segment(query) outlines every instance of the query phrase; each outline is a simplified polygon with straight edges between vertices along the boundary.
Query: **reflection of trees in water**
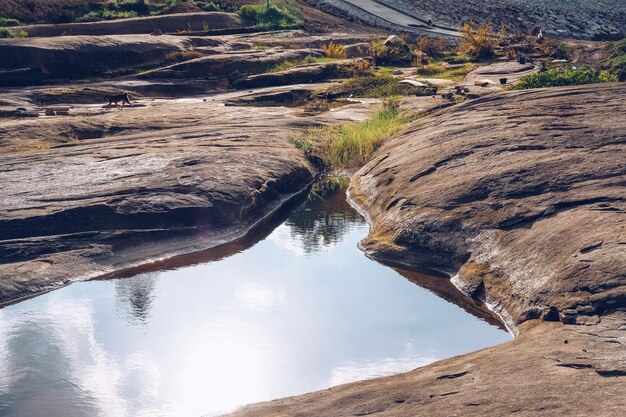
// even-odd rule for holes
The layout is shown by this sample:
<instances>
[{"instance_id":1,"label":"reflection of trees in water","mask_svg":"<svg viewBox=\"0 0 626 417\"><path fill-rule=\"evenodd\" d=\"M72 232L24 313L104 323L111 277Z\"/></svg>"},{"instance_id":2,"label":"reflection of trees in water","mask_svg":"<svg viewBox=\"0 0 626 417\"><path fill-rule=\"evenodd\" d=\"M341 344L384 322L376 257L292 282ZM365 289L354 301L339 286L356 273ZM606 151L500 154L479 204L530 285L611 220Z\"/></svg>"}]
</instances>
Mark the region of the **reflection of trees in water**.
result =
<instances>
[{"instance_id":1,"label":"reflection of trees in water","mask_svg":"<svg viewBox=\"0 0 626 417\"><path fill-rule=\"evenodd\" d=\"M306 253L315 253L340 241L345 234L352 226L363 223L363 218L346 202L345 193L349 182L348 178L331 178L322 180L314 185L306 202L293 212L286 221L285 224L290 227L292 238L298 238L302 243Z\"/></svg>"},{"instance_id":2,"label":"reflection of trees in water","mask_svg":"<svg viewBox=\"0 0 626 417\"><path fill-rule=\"evenodd\" d=\"M156 275L151 273L146 273L130 278L123 278L115 281L115 294L117 307L118 311L124 312L128 319L134 323L145 323L149 317L154 297L154 290L156 282Z\"/></svg>"}]
</instances>

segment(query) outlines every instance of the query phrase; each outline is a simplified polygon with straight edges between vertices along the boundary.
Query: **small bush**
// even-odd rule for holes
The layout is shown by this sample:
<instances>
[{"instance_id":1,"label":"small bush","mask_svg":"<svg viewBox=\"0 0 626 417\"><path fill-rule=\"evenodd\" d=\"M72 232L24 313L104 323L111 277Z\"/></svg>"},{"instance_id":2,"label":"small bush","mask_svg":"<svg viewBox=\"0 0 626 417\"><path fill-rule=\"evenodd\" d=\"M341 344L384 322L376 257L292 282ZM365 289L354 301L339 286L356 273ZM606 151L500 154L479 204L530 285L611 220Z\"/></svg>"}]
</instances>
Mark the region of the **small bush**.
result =
<instances>
[{"instance_id":1,"label":"small bush","mask_svg":"<svg viewBox=\"0 0 626 417\"><path fill-rule=\"evenodd\" d=\"M599 71L586 65L577 68L571 67L560 69L553 69L542 72L532 74L521 78L518 84L511 88L517 90L539 88L598 83L609 82L613 82L617 81L617 76L606 71Z\"/></svg>"},{"instance_id":2,"label":"small bush","mask_svg":"<svg viewBox=\"0 0 626 417\"><path fill-rule=\"evenodd\" d=\"M492 57L495 55L495 49L499 43L499 38L493 35L493 27L491 23L488 23L474 27L474 22L464 23L460 30L462 38L459 47L459 52L475 58L484 59ZM504 33L499 36L504 36Z\"/></svg>"},{"instance_id":3,"label":"small bush","mask_svg":"<svg viewBox=\"0 0 626 417\"><path fill-rule=\"evenodd\" d=\"M101 11L93 11L76 19L76 22L92 22L106 20L111 20L124 19L138 17L137 13L133 11L126 11L106 10Z\"/></svg>"},{"instance_id":4,"label":"small bush","mask_svg":"<svg viewBox=\"0 0 626 417\"><path fill-rule=\"evenodd\" d=\"M345 76L350 77L362 77L371 76L372 74L370 61L363 59L354 59L350 65L345 68Z\"/></svg>"},{"instance_id":5,"label":"small bush","mask_svg":"<svg viewBox=\"0 0 626 417\"><path fill-rule=\"evenodd\" d=\"M0 27L0 38L13 38L14 36L13 32L6 28L2 27Z\"/></svg>"},{"instance_id":6,"label":"small bush","mask_svg":"<svg viewBox=\"0 0 626 417\"><path fill-rule=\"evenodd\" d=\"M380 40L374 40L371 44L371 48L370 48L372 57L376 65L389 65L406 63L407 55L409 58L410 63L410 54L405 53L399 46L389 46Z\"/></svg>"},{"instance_id":7,"label":"small bush","mask_svg":"<svg viewBox=\"0 0 626 417\"><path fill-rule=\"evenodd\" d=\"M626 39L620 40L622 41L615 42L609 53L609 59L604 63L605 68L615 75L619 81L626 81Z\"/></svg>"},{"instance_id":8,"label":"small bush","mask_svg":"<svg viewBox=\"0 0 626 417\"><path fill-rule=\"evenodd\" d=\"M13 31L9 29L2 27L0 27L0 38L24 38L28 37L28 33L24 31Z\"/></svg>"},{"instance_id":9,"label":"small bush","mask_svg":"<svg viewBox=\"0 0 626 417\"><path fill-rule=\"evenodd\" d=\"M0 17L0 27L7 27L18 26L20 25L20 21L16 19L10 18Z\"/></svg>"},{"instance_id":10,"label":"small bush","mask_svg":"<svg viewBox=\"0 0 626 417\"><path fill-rule=\"evenodd\" d=\"M439 38L435 39L428 37L421 37L416 41L415 48L416 53L420 52L424 54L429 57L436 58L441 58L448 52L449 48L448 41L444 38Z\"/></svg>"},{"instance_id":11,"label":"small bush","mask_svg":"<svg viewBox=\"0 0 626 417\"><path fill-rule=\"evenodd\" d=\"M330 43L321 47L326 57L336 59L343 59L347 58L347 52L344 46L340 44L337 44L332 41Z\"/></svg>"},{"instance_id":12,"label":"small bush","mask_svg":"<svg viewBox=\"0 0 626 417\"><path fill-rule=\"evenodd\" d=\"M366 98L377 98L392 97L414 95L422 91L422 87L418 87L408 84L399 82L399 80L391 76L380 75L374 76L355 77L346 81L338 87L337 92L342 96L346 97L350 96Z\"/></svg>"},{"instance_id":13,"label":"small bush","mask_svg":"<svg viewBox=\"0 0 626 417\"><path fill-rule=\"evenodd\" d=\"M298 20L294 14L287 9L276 6L268 0L267 2L261 5L245 5L240 8L238 13L242 18L258 27L267 28L281 28L292 27L298 24Z\"/></svg>"},{"instance_id":14,"label":"small bush","mask_svg":"<svg viewBox=\"0 0 626 417\"><path fill-rule=\"evenodd\" d=\"M353 168L361 166L367 163L384 142L398 132L411 120L409 116L400 112L399 107L396 102L387 102L372 118L360 123L348 123L338 126L327 126L319 128L310 128L303 137L294 140L295 145L306 153L310 158L320 161L329 168Z\"/></svg>"}]
</instances>

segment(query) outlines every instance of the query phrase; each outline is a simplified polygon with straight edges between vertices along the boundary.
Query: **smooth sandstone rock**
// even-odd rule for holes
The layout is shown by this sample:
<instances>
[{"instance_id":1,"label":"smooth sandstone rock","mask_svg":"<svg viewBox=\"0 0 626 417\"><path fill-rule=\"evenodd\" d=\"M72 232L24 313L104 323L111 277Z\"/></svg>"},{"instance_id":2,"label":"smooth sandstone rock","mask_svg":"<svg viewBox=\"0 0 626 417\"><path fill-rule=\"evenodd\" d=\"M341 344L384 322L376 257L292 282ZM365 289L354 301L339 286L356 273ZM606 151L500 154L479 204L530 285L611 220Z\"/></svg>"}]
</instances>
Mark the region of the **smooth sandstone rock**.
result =
<instances>
[{"instance_id":1,"label":"smooth sandstone rock","mask_svg":"<svg viewBox=\"0 0 626 417\"><path fill-rule=\"evenodd\" d=\"M314 393L245 407L232 416L349 416L374 414L378 416L508 416L616 416L625 411L626 369L626 317L623 311L626 300L626 215L626 109L624 84L592 85L494 94L460 104L418 121L381 148L374 159L354 176L349 194L371 219L372 231L360 245L369 255L393 264L434 267L455 276L451 281L475 299L486 300L519 337L508 343L436 363L405 374L340 386Z\"/></svg>"}]
</instances>

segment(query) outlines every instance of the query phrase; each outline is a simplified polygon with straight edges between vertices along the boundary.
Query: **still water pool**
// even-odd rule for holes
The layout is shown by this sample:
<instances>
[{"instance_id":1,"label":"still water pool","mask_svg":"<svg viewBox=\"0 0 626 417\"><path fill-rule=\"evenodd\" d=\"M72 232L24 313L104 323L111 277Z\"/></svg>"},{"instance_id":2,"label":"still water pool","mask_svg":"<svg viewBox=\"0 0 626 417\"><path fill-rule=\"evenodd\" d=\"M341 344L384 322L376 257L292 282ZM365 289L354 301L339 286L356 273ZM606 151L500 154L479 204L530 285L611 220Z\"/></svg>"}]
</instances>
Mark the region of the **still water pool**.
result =
<instances>
[{"instance_id":1,"label":"still water pool","mask_svg":"<svg viewBox=\"0 0 626 417\"><path fill-rule=\"evenodd\" d=\"M357 242L367 234L368 224L345 202L345 189L330 183L310 195L286 220L257 243L240 252L172 270L139 274L130 278L78 283L0 310L0 416L58 417L87 416L194 416L215 415L244 404L299 394L353 381L406 371L438 360L510 340L510 335L414 284L394 270L370 260L357 249Z\"/></svg>"}]
</instances>

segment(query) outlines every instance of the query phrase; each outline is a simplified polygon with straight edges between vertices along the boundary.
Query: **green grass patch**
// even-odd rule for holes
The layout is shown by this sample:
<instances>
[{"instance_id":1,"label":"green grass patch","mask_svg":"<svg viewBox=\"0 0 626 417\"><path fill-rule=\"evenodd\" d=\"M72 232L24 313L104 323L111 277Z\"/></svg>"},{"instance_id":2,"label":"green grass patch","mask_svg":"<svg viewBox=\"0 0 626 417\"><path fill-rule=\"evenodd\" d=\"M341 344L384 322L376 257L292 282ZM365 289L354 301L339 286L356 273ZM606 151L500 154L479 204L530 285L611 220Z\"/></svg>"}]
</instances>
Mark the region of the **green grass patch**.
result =
<instances>
[{"instance_id":1,"label":"green grass patch","mask_svg":"<svg viewBox=\"0 0 626 417\"><path fill-rule=\"evenodd\" d=\"M340 85L334 91L340 94L340 96L347 97L352 96L366 98L386 98L403 96L414 95L422 91L422 87L418 87L408 84L399 82L400 80L394 77L383 74L378 75L361 76L350 78Z\"/></svg>"},{"instance_id":2,"label":"green grass patch","mask_svg":"<svg viewBox=\"0 0 626 417\"><path fill-rule=\"evenodd\" d=\"M300 24L300 20L295 14L295 13L283 7L278 6L267 0L265 3L257 5L244 5L238 10L238 14L245 20L256 27L268 29L291 28L298 26Z\"/></svg>"},{"instance_id":3,"label":"green grass patch","mask_svg":"<svg viewBox=\"0 0 626 417\"><path fill-rule=\"evenodd\" d=\"M90 10L74 19L77 22L86 22L122 19L145 16L166 14L178 11L191 11L195 8L205 11L217 11L221 10L219 5L211 1L195 0L165 0L161 1L149 0L109 0L99 3L89 3L88 6ZM191 10L184 10L188 6Z\"/></svg>"},{"instance_id":4,"label":"green grass patch","mask_svg":"<svg viewBox=\"0 0 626 417\"><path fill-rule=\"evenodd\" d=\"M303 136L294 140L294 144L313 160L319 162L327 168L356 168L367 163L384 142L405 127L408 122L412 120L411 116L400 111L398 104L394 102L388 102L368 120L358 123L348 123L337 126L327 126L308 129Z\"/></svg>"},{"instance_id":5,"label":"green grass patch","mask_svg":"<svg viewBox=\"0 0 626 417\"><path fill-rule=\"evenodd\" d=\"M18 26L20 25L20 21L16 19L3 17L0 17L0 27L7 27Z\"/></svg>"},{"instance_id":6,"label":"green grass patch","mask_svg":"<svg viewBox=\"0 0 626 417\"><path fill-rule=\"evenodd\" d=\"M609 59L605 62L604 67L618 78L619 81L626 81L626 39L623 39L614 43L609 53Z\"/></svg>"},{"instance_id":7,"label":"green grass patch","mask_svg":"<svg viewBox=\"0 0 626 417\"><path fill-rule=\"evenodd\" d=\"M436 78L449 79L453 81L462 81L468 73L472 71L474 67L474 65L470 63L466 63L461 65L451 67L438 62L419 67L417 70L417 74L423 77L430 78Z\"/></svg>"},{"instance_id":8,"label":"green grass patch","mask_svg":"<svg viewBox=\"0 0 626 417\"><path fill-rule=\"evenodd\" d=\"M542 72L532 74L521 78L517 84L510 88L514 90L519 90L539 88L599 83L610 82L617 82L617 76L607 71L601 71L586 65L577 68L569 67L558 69L552 69Z\"/></svg>"},{"instance_id":9,"label":"green grass patch","mask_svg":"<svg viewBox=\"0 0 626 417\"><path fill-rule=\"evenodd\" d=\"M2 27L0 27L0 38L24 38L28 37L28 33L24 31L15 31Z\"/></svg>"}]
</instances>

